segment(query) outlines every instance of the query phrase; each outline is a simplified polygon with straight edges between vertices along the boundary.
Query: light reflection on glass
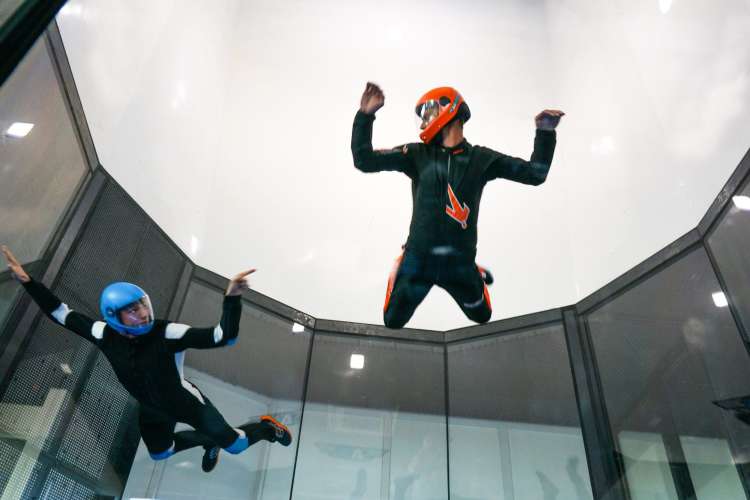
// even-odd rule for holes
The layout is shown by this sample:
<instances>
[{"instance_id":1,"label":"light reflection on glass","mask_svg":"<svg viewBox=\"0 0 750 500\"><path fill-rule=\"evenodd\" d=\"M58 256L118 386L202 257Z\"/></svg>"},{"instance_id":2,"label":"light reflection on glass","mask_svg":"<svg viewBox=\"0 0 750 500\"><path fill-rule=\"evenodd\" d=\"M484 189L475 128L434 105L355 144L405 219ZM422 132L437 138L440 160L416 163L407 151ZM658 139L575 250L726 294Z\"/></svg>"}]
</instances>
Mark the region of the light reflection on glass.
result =
<instances>
[{"instance_id":1,"label":"light reflection on glass","mask_svg":"<svg viewBox=\"0 0 750 500\"><path fill-rule=\"evenodd\" d=\"M353 369L363 369L365 360L364 355L358 354L352 354L350 361L350 367Z\"/></svg>"},{"instance_id":2,"label":"light reflection on glass","mask_svg":"<svg viewBox=\"0 0 750 500\"><path fill-rule=\"evenodd\" d=\"M712 294L712 297L714 302L717 307L724 307L728 306L728 301L724 293L722 292L717 292Z\"/></svg>"}]
</instances>

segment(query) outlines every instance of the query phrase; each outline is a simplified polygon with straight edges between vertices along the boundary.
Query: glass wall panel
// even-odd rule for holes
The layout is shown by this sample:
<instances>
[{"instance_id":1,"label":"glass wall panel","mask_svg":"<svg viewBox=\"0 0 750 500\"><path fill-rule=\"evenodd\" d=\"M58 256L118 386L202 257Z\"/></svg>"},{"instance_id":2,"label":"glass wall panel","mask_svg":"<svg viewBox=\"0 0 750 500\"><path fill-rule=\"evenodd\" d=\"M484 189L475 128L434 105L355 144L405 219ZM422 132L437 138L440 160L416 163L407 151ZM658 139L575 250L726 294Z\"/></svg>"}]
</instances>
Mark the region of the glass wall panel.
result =
<instances>
[{"instance_id":1,"label":"glass wall panel","mask_svg":"<svg viewBox=\"0 0 750 500\"><path fill-rule=\"evenodd\" d=\"M313 351L293 494L294 499L360 499L381 498L402 499L445 499L447 495L447 458L444 381L444 347L426 344L359 338L316 333Z\"/></svg>"},{"instance_id":2,"label":"glass wall panel","mask_svg":"<svg viewBox=\"0 0 750 500\"><path fill-rule=\"evenodd\" d=\"M611 428L619 452L632 499L681 498L693 495L700 500L746 498L738 469L747 465L750 448L750 428L734 417L733 413L719 408L714 401L750 394L750 367L746 351L726 304L713 296L721 290L704 250L700 247L587 316L587 323L594 347Z\"/></svg>"},{"instance_id":3,"label":"glass wall panel","mask_svg":"<svg viewBox=\"0 0 750 500\"><path fill-rule=\"evenodd\" d=\"M81 151L43 37L33 47L11 76L0 89L0 242L9 246L23 263L39 258L88 169Z\"/></svg>"},{"instance_id":4,"label":"glass wall panel","mask_svg":"<svg viewBox=\"0 0 750 500\"><path fill-rule=\"evenodd\" d=\"M43 37L32 48L0 90L0 244L7 244L21 261L27 264L41 256L88 171ZM3 498L38 497L44 494L42 484L50 472L50 463L70 463L72 455L82 453L82 441L68 439L91 430L91 436L104 438L97 450L106 450L105 439L118 434L118 420L112 414L107 423L109 432L102 436L99 431L104 412L94 413L91 425L80 416L89 393L79 390L86 379L93 360L89 346L44 320L36 327L14 372L5 380L0 402L0 428L3 444L0 450L3 477L0 481ZM107 455L94 459L90 457L75 464L80 483L99 491L118 480L117 475L110 470L105 473L99 460L106 461ZM0 285L0 325L21 292L21 287L13 281L3 281ZM107 398L109 408L128 404L126 394L124 399ZM83 453L97 455L89 446ZM68 293L61 293L64 299L70 300Z\"/></svg>"},{"instance_id":5,"label":"glass wall panel","mask_svg":"<svg viewBox=\"0 0 750 500\"><path fill-rule=\"evenodd\" d=\"M7 315L16 299L20 293L21 289L19 283L12 279L6 279L4 282L0 276L0 330L1 330Z\"/></svg>"},{"instance_id":6,"label":"glass wall panel","mask_svg":"<svg viewBox=\"0 0 750 500\"><path fill-rule=\"evenodd\" d=\"M295 441L288 447L260 442L244 453L236 456L222 452L219 463L207 481L201 470L202 449L180 453L161 465L153 463L141 442L126 490L126 496L191 499L204 498L239 498L266 499L289 498L301 415L305 373L312 334L309 330L296 331L291 321L279 318L248 303L244 303L238 342L233 346L215 349L187 351L185 358L185 377L205 393L230 424L237 425L258 419L261 415L272 414L290 428ZM179 322L197 326L216 325L220 317L223 292L194 281L189 287ZM158 481L149 479L158 471Z\"/></svg>"},{"instance_id":7,"label":"glass wall panel","mask_svg":"<svg viewBox=\"0 0 750 500\"><path fill-rule=\"evenodd\" d=\"M5 28L5 24L9 19L17 10L19 7L25 3L25 0L0 0L0 30L3 30Z\"/></svg>"},{"instance_id":8,"label":"glass wall panel","mask_svg":"<svg viewBox=\"0 0 750 500\"><path fill-rule=\"evenodd\" d=\"M750 184L747 184L743 190L733 198L729 209L708 239L708 244L714 256L733 302L739 315L746 332L750 332L750 257L750 192Z\"/></svg>"},{"instance_id":9,"label":"glass wall panel","mask_svg":"<svg viewBox=\"0 0 750 500\"><path fill-rule=\"evenodd\" d=\"M448 360L450 463L451 499L494 499L511 500L529 498L582 499L593 498L563 327L556 325L533 330L466 341L448 346Z\"/></svg>"}]
</instances>

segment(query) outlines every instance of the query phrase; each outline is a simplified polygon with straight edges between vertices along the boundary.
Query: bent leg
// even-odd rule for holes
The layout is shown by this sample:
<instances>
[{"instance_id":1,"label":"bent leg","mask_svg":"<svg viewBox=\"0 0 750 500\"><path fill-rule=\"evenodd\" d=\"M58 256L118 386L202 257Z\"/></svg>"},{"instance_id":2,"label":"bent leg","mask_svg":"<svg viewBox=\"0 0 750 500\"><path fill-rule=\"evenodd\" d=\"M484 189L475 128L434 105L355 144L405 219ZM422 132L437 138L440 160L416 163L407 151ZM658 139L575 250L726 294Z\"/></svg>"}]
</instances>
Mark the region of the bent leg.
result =
<instances>
[{"instance_id":1,"label":"bent leg","mask_svg":"<svg viewBox=\"0 0 750 500\"><path fill-rule=\"evenodd\" d=\"M443 288L452 296L466 316L471 320L478 323L487 323L491 317L492 310L489 292L480 270L474 263L469 264L460 264L450 271L445 273L446 279L437 284Z\"/></svg>"},{"instance_id":2,"label":"bent leg","mask_svg":"<svg viewBox=\"0 0 750 500\"><path fill-rule=\"evenodd\" d=\"M230 426L210 400L197 389L194 385L190 384L195 390L185 395L184 402L180 406L177 417L178 421L183 422L193 427L196 431L182 431L177 433L184 442L182 449L186 449L200 445L206 447L218 446L233 454L243 452L249 445L249 440L245 433Z\"/></svg>"},{"instance_id":3,"label":"bent leg","mask_svg":"<svg viewBox=\"0 0 750 500\"><path fill-rule=\"evenodd\" d=\"M169 416L157 410L141 405L139 409L139 427L142 438L153 460L163 460L169 457L175 453L174 438L174 429L177 422Z\"/></svg>"},{"instance_id":4,"label":"bent leg","mask_svg":"<svg viewBox=\"0 0 750 500\"><path fill-rule=\"evenodd\" d=\"M426 276L419 260L408 255L404 255L398 259L390 278L384 308L384 323L386 327L395 329L402 328L409 320L418 306L422 302L433 285L432 281Z\"/></svg>"}]
</instances>

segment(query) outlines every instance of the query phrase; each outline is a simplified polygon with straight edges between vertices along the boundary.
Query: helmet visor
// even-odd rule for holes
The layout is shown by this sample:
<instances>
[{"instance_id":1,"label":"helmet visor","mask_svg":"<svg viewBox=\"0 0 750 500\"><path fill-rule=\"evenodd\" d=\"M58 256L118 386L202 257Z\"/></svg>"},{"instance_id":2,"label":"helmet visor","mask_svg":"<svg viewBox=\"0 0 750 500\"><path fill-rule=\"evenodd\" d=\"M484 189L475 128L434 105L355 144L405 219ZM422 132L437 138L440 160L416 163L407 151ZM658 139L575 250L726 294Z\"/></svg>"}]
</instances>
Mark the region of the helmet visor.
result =
<instances>
[{"instance_id":1,"label":"helmet visor","mask_svg":"<svg viewBox=\"0 0 750 500\"><path fill-rule=\"evenodd\" d=\"M153 310L149 297L146 295L139 299L121 308L117 312L118 318L123 325L130 327L136 327L148 325L149 323L153 322L154 317Z\"/></svg>"},{"instance_id":2,"label":"helmet visor","mask_svg":"<svg viewBox=\"0 0 750 500\"><path fill-rule=\"evenodd\" d=\"M440 115L440 102L436 98L425 102L419 105L416 110L417 117L416 120L421 131L425 129Z\"/></svg>"}]
</instances>

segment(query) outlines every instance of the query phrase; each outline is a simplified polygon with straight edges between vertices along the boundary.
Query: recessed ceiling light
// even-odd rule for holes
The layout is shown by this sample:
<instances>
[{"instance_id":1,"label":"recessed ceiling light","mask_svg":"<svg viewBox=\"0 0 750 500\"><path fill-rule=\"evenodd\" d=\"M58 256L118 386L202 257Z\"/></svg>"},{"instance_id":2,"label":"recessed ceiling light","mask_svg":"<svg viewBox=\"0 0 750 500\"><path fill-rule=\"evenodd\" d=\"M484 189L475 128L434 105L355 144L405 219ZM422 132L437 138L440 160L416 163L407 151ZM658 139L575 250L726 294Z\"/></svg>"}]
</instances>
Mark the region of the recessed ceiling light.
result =
<instances>
[{"instance_id":1,"label":"recessed ceiling light","mask_svg":"<svg viewBox=\"0 0 750 500\"><path fill-rule=\"evenodd\" d=\"M363 369L364 365L365 358L364 355L358 354L352 354L351 356L350 363L350 367L353 369Z\"/></svg>"},{"instance_id":2,"label":"recessed ceiling light","mask_svg":"<svg viewBox=\"0 0 750 500\"><path fill-rule=\"evenodd\" d=\"M29 134L33 128L35 124L20 122L14 122L6 131L6 135L11 137L22 138Z\"/></svg>"}]
</instances>

